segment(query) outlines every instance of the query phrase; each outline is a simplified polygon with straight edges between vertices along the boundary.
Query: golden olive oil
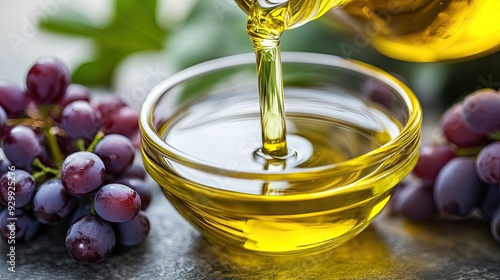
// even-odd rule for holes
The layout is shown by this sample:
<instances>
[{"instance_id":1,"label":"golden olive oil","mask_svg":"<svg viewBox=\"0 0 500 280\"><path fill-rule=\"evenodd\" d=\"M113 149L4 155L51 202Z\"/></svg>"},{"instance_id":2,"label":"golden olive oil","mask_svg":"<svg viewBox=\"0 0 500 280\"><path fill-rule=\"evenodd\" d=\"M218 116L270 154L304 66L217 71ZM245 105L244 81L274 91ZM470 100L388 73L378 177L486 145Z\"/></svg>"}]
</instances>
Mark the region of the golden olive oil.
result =
<instances>
[{"instance_id":1,"label":"golden olive oil","mask_svg":"<svg viewBox=\"0 0 500 280\"><path fill-rule=\"evenodd\" d=\"M269 156L274 163L267 161L264 167L273 168L286 168L285 163L281 164L279 159L289 156L286 139L286 125L284 107L284 94L280 47L280 37L285 30L302 24L313 19L326 11L334 1L321 1L257 0L243 3L248 6L248 14L247 31L255 51L259 86L259 95L260 99L262 144L261 152L264 157Z\"/></svg>"},{"instance_id":2,"label":"golden olive oil","mask_svg":"<svg viewBox=\"0 0 500 280\"><path fill-rule=\"evenodd\" d=\"M259 87L261 117L262 139L262 153L276 158L287 156L288 152L286 141L286 130L284 106L284 94L280 47L280 39L282 34L286 27L288 18L289 8L288 2L280 3L277 5L264 8L257 1L250 7L247 27L247 31L253 44L256 56Z\"/></svg>"},{"instance_id":3,"label":"golden olive oil","mask_svg":"<svg viewBox=\"0 0 500 280\"><path fill-rule=\"evenodd\" d=\"M288 153L287 157L273 161L273 157L262 154L260 134L261 128L258 94L252 91L237 94L231 93L215 97L208 97L197 101L196 106L190 106L170 118L168 122L164 123L160 133L169 145L219 169L246 172L279 171L284 168L287 172L302 172L312 168L325 167L352 159L381 147L399 134L401 125L378 108L357 97L327 91L288 88L287 101ZM219 189L257 195L290 195L317 192L339 184L345 185L345 180L356 181L357 177L343 178L327 178L327 180L290 182L282 181L271 186L262 180L240 180L233 178L228 179L224 174L211 174L173 165L176 173L197 183Z\"/></svg>"},{"instance_id":4,"label":"golden olive oil","mask_svg":"<svg viewBox=\"0 0 500 280\"><path fill-rule=\"evenodd\" d=\"M382 147L400 134L403 124L390 117L384 109L360 98L358 94L336 92L334 88L323 89L287 87L285 96L280 50L280 36L287 29L298 26L316 18L335 5L340 5L343 1L246 0L236 2L249 13L247 30L255 50L258 79L258 90L228 92L200 97L159 124L158 132L172 149L180 151L192 161L203 162L208 168L183 163L165 158L163 163L146 165L176 209L209 238L223 244L265 254L287 254L297 252L317 252L345 242L367 226L386 204L395 185L410 172L416 162L416 156L411 146L397 155L409 160L402 170L394 172L395 159L381 159L367 164L369 160L361 156ZM349 160L349 165L334 169L333 173L322 171Z\"/></svg>"},{"instance_id":5,"label":"golden olive oil","mask_svg":"<svg viewBox=\"0 0 500 280\"><path fill-rule=\"evenodd\" d=\"M500 20L497 16L500 12L500 0L399 0L395 1L387 0L288 0L289 9L287 29L297 27L322 15L332 8L336 8L335 14L343 16L334 18L334 20L346 20L356 35L354 42L345 42L345 55L359 52L370 43L386 55L400 60L425 62L464 58L491 53L500 50ZM260 2L275 2L277 1L234 0L245 12L249 13L250 7Z\"/></svg>"},{"instance_id":6,"label":"golden olive oil","mask_svg":"<svg viewBox=\"0 0 500 280\"><path fill-rule=\"evenodd\" d=\"M262 153L276 160L287 156L289 152L286 139L286 123L285 119L283 78L281 66L280 37L285 30L299 26L317 18L332 8L339 7L357 21L378 48L391 56L406 60L429 61L465 57L484 52L498 49L500 45L500 21L497 16L500 11L500 1L496 0L413 0L391 1L368 0L235 0L248 14L247 30L256 55L261 115Z\"/></svg>"},{"instance_id":7,"label":"golden olive oil","mask_svg":"<svg viewBox=\"0 0 500 280\"><path fill-rule=\"evenodd\" d=\"M286 18L281 19L285 21L285 29L291 29L300 26L321 16L334 7L338 7L350 1L360 1L358 0L235 0L236 3L248 14L250 19L255 17L255 9L259 9L262 11L271 10L278 7L286 6L287 8ZM273 28L266 23L263 23L264 28ZM384 3L387 0L383 0Z\"/></svg>"},{"instance_id":8,"label":"golden olive oil","mask_svg":"<svg viewBox=\"0 0 500 280\"><path fill-rule=\"evenodd\" d=\"M357 32L383 53L394 58L403 60L424 62L457 59L490 53L500 49L500 19L498 15L500 11L500 0L408 0L388 1L366 0L351 0L338 11L349 15L356 27Z\"/></svg>"},{"instance_id":9,"label":"golden olive oil","mask_svg":"<svg viewBox=\"0 0 500 280\"><path fill-rule=\"evenodd\" d=\"M320 251L341 244L359 232L380 212L387 202L392 188L397 182L397 176L389 166L385 171L381 165L365 166L357 157L380 147L393 139L400 133L401 125L380 108L357 97L332 90L297 89L287 87L286 109L288 155L285 159L276 161L260 154L262 145L260 137L261 126L258 93L254 91L209 95L171 116L158 130L164 141L174 149L185 152L188 156L216 168L219 172L209 172L169 160L166 169L156 170L155 179L164 186L163 190L176 209L190 221L210 239L233 246L238 243L240 248L263 254L287 254L297 252ZM353 159L353 166L335 175L320 176L312 181L304 172L340 163ZM272 179L262 178L263 169L278 174ZM381 179L374 182L368 179L374 173L381 173ZM326 196L316 194L335 190L336 195ZM287 176L281 176L279 172L288 172ZM410 158L414 155L401 155Z\"/></svg>"}]
</instances>

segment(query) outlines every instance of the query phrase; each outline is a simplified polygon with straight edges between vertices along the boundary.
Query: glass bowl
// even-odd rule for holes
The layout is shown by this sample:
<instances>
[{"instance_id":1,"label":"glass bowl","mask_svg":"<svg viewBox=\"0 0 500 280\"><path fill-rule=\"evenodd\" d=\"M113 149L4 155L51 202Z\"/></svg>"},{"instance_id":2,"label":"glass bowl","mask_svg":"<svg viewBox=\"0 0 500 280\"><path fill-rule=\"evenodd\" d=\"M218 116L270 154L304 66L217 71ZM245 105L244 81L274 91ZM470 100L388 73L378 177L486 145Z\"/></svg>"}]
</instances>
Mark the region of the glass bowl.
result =
<instances>
[{"instance_id":1,"label":"glass bowl","mask_svg":"<svg viewBox=\"0 0 500 280\"><path fill-rule=\"evenodd\" d=\"M255 59L254 54L243 54L218 59L190 67L171 76L160 83L149 93L141 108L140 123L143 159L147 171L162 189L167 198L177 211L209 240L232 249L272 256L309 254L324 251L344 243L363 230L382 210L390 198L396 185L411 172L418 158L422 117L419 102L409 88L388 73L363 63L329 55L306 53L282 53L288 143L293 155L285 168L260 157L257 152L260 144L260 126Z\"/></svg>"}]
</instances>

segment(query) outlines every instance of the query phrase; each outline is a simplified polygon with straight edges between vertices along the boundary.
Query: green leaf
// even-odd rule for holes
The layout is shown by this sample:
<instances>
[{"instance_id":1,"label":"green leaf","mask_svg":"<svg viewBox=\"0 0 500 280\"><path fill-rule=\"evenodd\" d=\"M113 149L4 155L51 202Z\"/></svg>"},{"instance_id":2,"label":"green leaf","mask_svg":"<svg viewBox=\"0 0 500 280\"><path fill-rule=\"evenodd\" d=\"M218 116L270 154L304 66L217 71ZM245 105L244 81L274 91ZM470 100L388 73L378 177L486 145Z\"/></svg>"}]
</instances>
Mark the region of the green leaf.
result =
<instances>
[{"instance_id":1,"label":"green leaf","mask_svg":"<svg viewBox=\"0 0 500 280\"><path fill-rule=\"evenodd\" d=\"M96 55L92 60L81 65L73 73L73 82L88 85L97 85L110 86L113 72L118 64L127 56L135 52L143 51L160 50L164 48L165 41L168 35L168 31L161 28L156 21L156 12L157 0L115 0L115 14L106 26L94 26L81 15L75 15L75 11L68 18L68 12L64 13L60 16L52 18L40 23L40 27L47 31L59 33L66 35L87 37L94 41L96 48Z\"/></svg>"},{"instance_id":2,"label":"green leaf","mask_svg":"<svg viewBox=\"0 0 500 280\"><path fill-rule=\"evenodd\" d=\"M73 73L72 82L80 84L89 85L109 85L109 83L112 79L114 70L121 60L125 58L130 52L123 52L115 51L113 52L103 53L98 55L96 60L91 61L84 63L77 68ZM102 61L105 57L106 63L102 63Z\"/></svg>"}]
</instances>

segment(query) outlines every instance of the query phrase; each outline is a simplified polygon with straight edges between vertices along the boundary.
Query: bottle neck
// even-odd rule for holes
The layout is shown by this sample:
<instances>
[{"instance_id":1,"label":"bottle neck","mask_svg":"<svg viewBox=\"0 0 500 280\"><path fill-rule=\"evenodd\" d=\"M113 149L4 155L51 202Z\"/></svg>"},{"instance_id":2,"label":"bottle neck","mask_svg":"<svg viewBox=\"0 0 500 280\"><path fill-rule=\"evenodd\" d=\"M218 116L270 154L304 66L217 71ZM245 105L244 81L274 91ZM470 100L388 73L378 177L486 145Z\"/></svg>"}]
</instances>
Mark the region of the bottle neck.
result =
<instances>
[{"instance_id":1,"label":"bottle neck","mask_svg":"<svg viewBox=\"0 0 500 280\"><path fill-rule=\"evenodd\" d=\"M252 12L252 7L258 5L265 10L270 9L275 9L279 7L288 6L288 17L285 29L290 29L295 28L320 17L333 8L342 6L347 3L353 1L358 1L356 0L235 0L238 6L246 13L250 15ZM359 0L364 1L366 0Z\"/></svg>"}]
</instances>

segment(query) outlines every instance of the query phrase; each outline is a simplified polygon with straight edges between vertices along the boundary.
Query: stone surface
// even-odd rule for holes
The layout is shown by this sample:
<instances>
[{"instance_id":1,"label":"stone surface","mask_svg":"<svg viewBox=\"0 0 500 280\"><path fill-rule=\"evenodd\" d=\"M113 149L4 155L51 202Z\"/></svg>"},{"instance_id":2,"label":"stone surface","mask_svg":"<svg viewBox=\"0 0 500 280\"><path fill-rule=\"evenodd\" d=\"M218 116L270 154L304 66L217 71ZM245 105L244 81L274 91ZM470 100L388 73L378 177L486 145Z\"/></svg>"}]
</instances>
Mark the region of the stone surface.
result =
<instances>
[{"instance_id":1,"label":"stone surface","mask_svg":"<svg viewBox=\"0 0 500 280\"><path fill-rule=\"evenodd\" d=\"M8 250L6 242L1 242L0 250L1 254L0 279L183 279L353 279L500 279L500 245L494 242L489 234L489 223L474 219L420 223L413 223L383 213L366 230L350 241L339 247L328 252L298 259L287 258L281 259L266 258L231 252L209 243L194 229L178 215L157 188L156 194L148 213L153 228L146 242L135 248L117 250L104 262L92 265L80 264L71 259L64 246L65 226L48 227L33 241L16 246L16 273L8 272L7 257Z\"/></svg>"}]
</instances>

